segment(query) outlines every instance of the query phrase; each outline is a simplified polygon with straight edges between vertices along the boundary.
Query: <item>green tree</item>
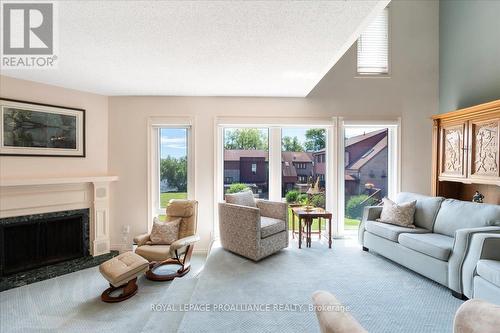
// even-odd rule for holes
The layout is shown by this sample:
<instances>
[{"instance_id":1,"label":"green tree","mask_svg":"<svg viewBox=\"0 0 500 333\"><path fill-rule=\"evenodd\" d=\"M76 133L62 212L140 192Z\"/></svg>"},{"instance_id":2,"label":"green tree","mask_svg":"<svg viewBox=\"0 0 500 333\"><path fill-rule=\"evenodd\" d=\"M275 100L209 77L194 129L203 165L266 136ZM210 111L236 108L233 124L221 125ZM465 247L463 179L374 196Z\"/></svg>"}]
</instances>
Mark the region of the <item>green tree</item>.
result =
<instances>
[{"instance_id":1,"label":"green tree","mask_svg":"<svg viewBox=\"0 0 500 333\"><path fill-rule=\"evenodd\" d=\"M293 138L288 136L284 136L282 139L282 150L285 151L300 152L304 151L304 148L300 143L297 137L295 135Z\"/></svg>"},{"instance_id":2,"label":"green tree","mask_svg":"<svg viewBox=\"0 0 500 333\"><path fill-rule=\"evenodd\" d=\"M166 159L161 159L160 166L160 174L161 180L166 179L170 187L176 187L179 192L187 192L187 158L185 157L176 158L169 155Z\"/></svg>"},{"instance_id":3,"label":"green tree","mask_svg":"<svg viewBox=\"0 0 500 333\"><path fill-rule=\"evenodd\" d=\"M242 129L238 129L232 130L226 132L225 141L225 149L232 150L238 149L253 150L268 150L268 143L267 138L259 129L251 128L246 128Z\"/></svg>"},{"instance_id":4,"label":"green tree","mask_svg":"<svg viewBox=\"0 0 500 333\"><path fill-rule=\"evenodd\" d=\"M317 151L322 149L326 147L326 130L324 129L308 129L305 134L306 139L305 142L305 147L307 151Z\"/></svg>"}]
</instances>

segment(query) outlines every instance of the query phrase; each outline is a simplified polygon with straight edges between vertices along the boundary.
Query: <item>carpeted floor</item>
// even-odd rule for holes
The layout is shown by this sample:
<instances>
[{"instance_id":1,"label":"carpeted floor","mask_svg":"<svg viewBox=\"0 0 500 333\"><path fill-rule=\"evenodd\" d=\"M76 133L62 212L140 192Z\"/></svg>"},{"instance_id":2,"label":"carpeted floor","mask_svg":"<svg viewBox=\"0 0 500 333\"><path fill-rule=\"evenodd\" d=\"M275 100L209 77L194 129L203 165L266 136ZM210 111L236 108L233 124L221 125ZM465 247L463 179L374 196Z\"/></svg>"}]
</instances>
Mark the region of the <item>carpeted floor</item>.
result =
<instances>
[{"instance_id":1,"label":"carpeted floor","mask_svg":"<svg viewBox=\"0 0 500 333\"><path fill-rule=\"evenodd\" d=\"M292 242L292 246L260 262L255 263L220 249L214 249L208 258L190 302L196 304L260 304L303 305L305 309L310 304L312 292L321 289L329 291L338 297L369 332L447 332L451 333L454 314L462 302L453 297L448 289L405 268L374 254L363 252L354 240L334 241L334 248L329 250L326 245L314 241L311 248L297 249L296 242ZM319 332L315 313L310 311L296 312L285 309L271 312L188 312L184 315L179 332Z\"/></svg>"},{"instance_id":2,"label":"carpeted floor","mask_svg":"<svg viewBox=\"0 0 500 333\"><path fill-rule=\"evenodd\" d=\"M203 258L198 258L193 273L182 279L178 279L171 283L156 283L140 278L138 294L129 300L116 304L104 304L99 299L99 294L107 285L95 268L85 270L34 284L0 293L0 332L11 332L41 331L48 332L139 332L143 331L180 332L319 332L314 312L309 311L312 292L319 289L328 290L336 295L369 332L451 332L454 313L462 302L452 297L448 289L379 256L361 251L354 240L335 240L333 249L329 250L325 244L313 241L312 248L297 249L296 241L292 241L290 247L258 263L253 262L218 248L213 249L205 264L204 269L194 278L194 272L203 264ZM179 309L182 304L197 304L216 311L162 311L161 306ZM249 306L258 307L261 311L245 311ZM157 306L158 311L153 311L151 306Z\"/></svg>"}]
</instances>

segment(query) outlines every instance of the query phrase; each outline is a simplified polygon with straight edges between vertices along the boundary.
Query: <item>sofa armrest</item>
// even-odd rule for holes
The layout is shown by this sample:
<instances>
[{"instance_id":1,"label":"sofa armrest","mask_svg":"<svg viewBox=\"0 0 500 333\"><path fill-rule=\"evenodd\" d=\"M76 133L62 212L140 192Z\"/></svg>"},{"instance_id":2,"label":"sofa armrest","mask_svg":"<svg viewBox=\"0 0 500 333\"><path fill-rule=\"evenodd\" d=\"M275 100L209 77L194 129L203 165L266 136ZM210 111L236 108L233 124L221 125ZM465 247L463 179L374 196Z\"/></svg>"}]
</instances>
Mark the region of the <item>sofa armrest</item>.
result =
<instances>
[{"instance_id":1,"label":"sofa armrest","mask_svg":"<svg viewBox=\"0 0 500 333\"><path fill-rule=\"evenodd\" d=\"M500 226L490 226L488 227L456 229L453 250L449 260L448 271L448 287L454 291L463 294L464 289L463 288L462 270L465 259L471 246L472 236L479 233L500 234Z\"/></svg>"},{"instance_id":2,"label":"sofa armrest","mask_svg":"<svg viewBox=\"0 0 500 333\"><path fill-rule=\"evenodd\" d=\"M367 331L347 312L345 307L330 293L325 291L317 291L312 294L313 304L319 324L321 333L366 333Z\"/></svg>"},{"instance_id":3,"label":"sofa armrest","mask_svg":"<svg viewBox=\"0 0 500 333\"><path fill-rule=\"evenodd\" d=\"M137 246L141 246L146 244L150 239L150 233L144 233L146 234L142 234L135 237L134 238L133 240L136 245L137 243Z\"/></svg>"},{"instance_id":4,"label":"sofa armrest","mask_svg":"<svg viewBox=\"0 0 500 333\"><path fill-rule=\"evenodd\" d=\"M371 220L375 220L379 218L382 211L383 206L368 206L364 208L363 213L362 219L359 226L358 233L358 240L361 245L363 245L364 240L365 222Z\"/></svg>"},{"instance_id":5,"label":"sofa armrest","mask_svg":"<svg viewBox=\"0 0 500 333\"><path fill-rule=\"evenodd\" d=\"M462 268L462 276L463 294L469 298L473 298L473 281L476 271L477 262L481 259L485 259L500 260L500 234L482 233L477 233L472 235L469 248L466 255Z\"/></svg>"},{"instance_id":6,"label":"sofa armrest","mask_svg":"<svg viewBox=\"0 0 500 333\"><path fill-rule=\"evenodd\" d=\"M184 247L186 247L195 243L201 239L198 235L193 235L191 236L185 237L177 240L170 245L170 255L175 258L175 255L176 251Z\"/></svg>"},{"instance_id":7,"label":"sofa armrest","mask_svg":"<svg viewBox=\"0 0 500 333\"><path fill-rule=\"evenodd\" d=\"M253 249L257 249L260 244L260 209L251 207L225 203L219 203L219 223L220 237L222 246L231 250L240 247L245 247Z\"/></svg>"},{"instance_id":8,"label":"sofa armrest","mask_svg":"<svg viewBox=\"0 0 500 333\"><path fill-rule=\"evenodd\" d=\"M256 200L257 208L259 208L261 216L263 216L282 220L287 221L288 211L288 204L281 202L277 202L265 200Z\"/></svg>"}]
</instances>

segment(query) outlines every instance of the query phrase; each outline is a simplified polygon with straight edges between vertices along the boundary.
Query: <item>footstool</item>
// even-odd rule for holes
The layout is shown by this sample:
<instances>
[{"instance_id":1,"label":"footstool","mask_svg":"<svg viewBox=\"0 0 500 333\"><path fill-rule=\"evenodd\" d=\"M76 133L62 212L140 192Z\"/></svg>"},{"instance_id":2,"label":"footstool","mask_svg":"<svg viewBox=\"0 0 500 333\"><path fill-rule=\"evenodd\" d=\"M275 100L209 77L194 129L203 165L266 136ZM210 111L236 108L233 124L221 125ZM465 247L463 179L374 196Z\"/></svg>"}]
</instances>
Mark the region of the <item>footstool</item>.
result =
<instances>
[{"instance_id":1,"label":"footstool","mask_svg":"<svg viewBox=\"0 0 500 333\"><path fill-rule=\"evenodd\" d=\"M101 264L99 267L100 272L106 280L110 282L110 287L103 292L100 299L105 302L120 302L129 298L136 294L138 287L136 283L138 276L149 269L149 263L147 260L133 252L126 252L115 257ZM111 296L111 293L118 289L123 289L121 294L117 296Z\"/></svg>"}]
</instances>

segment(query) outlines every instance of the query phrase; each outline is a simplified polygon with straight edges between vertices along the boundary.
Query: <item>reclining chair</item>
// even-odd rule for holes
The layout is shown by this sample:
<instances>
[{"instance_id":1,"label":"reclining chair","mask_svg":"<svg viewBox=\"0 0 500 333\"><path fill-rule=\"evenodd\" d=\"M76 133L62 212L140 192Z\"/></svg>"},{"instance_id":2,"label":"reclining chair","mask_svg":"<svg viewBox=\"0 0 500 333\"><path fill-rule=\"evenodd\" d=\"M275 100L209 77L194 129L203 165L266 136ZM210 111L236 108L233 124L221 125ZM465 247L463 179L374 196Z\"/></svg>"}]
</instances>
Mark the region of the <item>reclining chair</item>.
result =
<instances>
[{"instance_id":1,"label":"reclining chair","mask_svg":"<svg viewBox=\"0 0 500 333\"><path fill-rule=\"evenodd\" d=\"M168 281L177 277L181 277L188 273L190 269L190 261L195 243L200 239L196 234L197 220L197 201L191 200L171 199L166 209L167 217L167 221L169 221L181 218L179 230L178 240L169 245L164 245L152 244L150 240L150 233L140 235L134 238L134 242L137 244L136 253L150 262L148 271L146 271L146 277L151 280L158 281ZM166 265L173 265L177 270L167 270L166 274L161 272L166 270Z\"/></svg>"}]
</instances>

